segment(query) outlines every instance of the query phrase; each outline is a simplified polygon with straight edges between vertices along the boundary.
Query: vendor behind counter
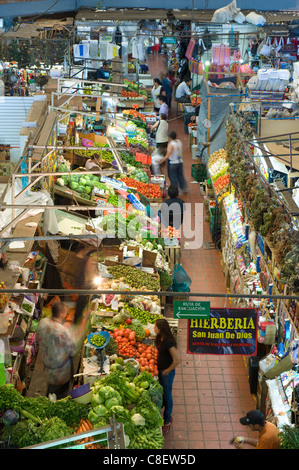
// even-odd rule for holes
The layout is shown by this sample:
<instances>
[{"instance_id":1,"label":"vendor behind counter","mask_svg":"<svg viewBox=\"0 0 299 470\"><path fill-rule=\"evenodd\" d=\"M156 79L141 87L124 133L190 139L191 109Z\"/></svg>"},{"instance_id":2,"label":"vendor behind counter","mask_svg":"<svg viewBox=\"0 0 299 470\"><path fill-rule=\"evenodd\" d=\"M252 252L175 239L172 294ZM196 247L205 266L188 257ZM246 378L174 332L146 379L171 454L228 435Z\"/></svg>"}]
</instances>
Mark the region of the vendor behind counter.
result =
<instances>
[{"instance_id":1,"label":"vendor behind counter","mask_svg":"<svg viewBox=\"0 0 299 470\"><path fill-rule=\"evenodd\" d=\"M108 61L104 61L102 67L100 67L97 71L97 79L108 79L110 76L109 66L109 62Z\"/></svg>"}]
</instances>

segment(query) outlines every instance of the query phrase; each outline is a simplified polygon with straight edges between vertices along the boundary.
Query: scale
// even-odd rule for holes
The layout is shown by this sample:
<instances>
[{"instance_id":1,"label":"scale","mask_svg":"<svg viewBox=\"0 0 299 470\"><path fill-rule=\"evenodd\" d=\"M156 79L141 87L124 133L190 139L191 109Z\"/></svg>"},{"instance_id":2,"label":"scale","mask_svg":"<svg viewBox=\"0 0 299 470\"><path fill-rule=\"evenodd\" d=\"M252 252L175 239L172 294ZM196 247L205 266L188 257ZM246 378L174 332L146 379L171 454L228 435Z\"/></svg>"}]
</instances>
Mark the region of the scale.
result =
<instances>
[{"instance_id":1,"label":"scale","mask_svg":"<svg viewBox=\"0 0 299 470\"><path fill-rule=\"evenodd\" d=\"M103 350L108 344L110 340L111 337L109 332L107 331L98 331L100 332L90 333L87 337L87 339L91 347L97 349L97 359L100 364L100 368L98 372L101 374L104 372L103 365L104 365ZM94 335L100 335L104 337L105 339L105 343L101 346L96 346L91 343L90 340Z\"/></svg>"}]
</instances>

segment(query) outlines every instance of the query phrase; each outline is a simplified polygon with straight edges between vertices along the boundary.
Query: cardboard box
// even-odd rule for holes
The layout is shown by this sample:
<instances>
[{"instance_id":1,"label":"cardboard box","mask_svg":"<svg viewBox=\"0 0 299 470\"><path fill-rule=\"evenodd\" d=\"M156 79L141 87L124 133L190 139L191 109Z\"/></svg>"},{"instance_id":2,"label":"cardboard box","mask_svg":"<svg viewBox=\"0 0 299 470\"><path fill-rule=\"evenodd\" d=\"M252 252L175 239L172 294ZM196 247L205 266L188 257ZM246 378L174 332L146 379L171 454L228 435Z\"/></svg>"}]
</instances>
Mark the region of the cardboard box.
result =
<instances>
[{"instance_id":1,"label":"cardboard box","mask_svg":"<svg viewBox=\"0 0 299 470\"><path fill-rule=\"evenodd\" d=\"M277 377L282 373L291 369L292 369L293 365L292 361L290 356L288 356L283 359L276 365L271 368L270 370L265 373L259 368L258 376L257 397L257 407L264 415L266 412L266 400L268 392L268 387L266 383L268 379L272 380Z\"/></svg>"},{"instance_id":2,"label":"cardboard box","mask_svg":"<svg viewBox=\"0 0 299 470\"><path fill-rule=\"evenodd\" d=\"M94 138L94 142L100 144L108 144L108 140L106 136L96 135L98 134L93 134Z\"/></svg>"}]
</instances>

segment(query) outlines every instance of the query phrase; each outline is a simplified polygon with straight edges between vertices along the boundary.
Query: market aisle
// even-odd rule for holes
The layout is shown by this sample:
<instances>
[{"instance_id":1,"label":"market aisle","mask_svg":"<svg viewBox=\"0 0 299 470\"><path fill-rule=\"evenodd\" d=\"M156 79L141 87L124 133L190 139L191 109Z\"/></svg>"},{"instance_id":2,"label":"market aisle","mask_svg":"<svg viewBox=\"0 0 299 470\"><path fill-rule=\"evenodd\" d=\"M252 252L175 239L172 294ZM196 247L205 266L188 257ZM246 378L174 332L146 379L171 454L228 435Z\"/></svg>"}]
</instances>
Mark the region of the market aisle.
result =
<instances>
[{"instance_id":1,"label":"market aisle","mask_svg":"<svg viewBox=\"0 0 299 470\"><path fill-rule=\"evenodd\" d=\"M174 405L172 430L166 435L165 448L170 449L235 449L229 443L230 439L235 435L255 436L239 423L239 418L255 407L255 402L253 397L250 393L247 368L243 356L234 356L190 355L186 354L187 334L186 320L179 320L179 347L181 359L181 363L177 369L173 389ZM182 239L181 264L192 279L191 291L195 292L226 293L225 280L221 265L220 252L214 249L206 249L202 247L196 250L185 248ZM183 142L184 154L185 177L189 184L190 194L182 196L185 202L190 202L193 209L195 203L203 203L203 198L199 191L199 184L192 183L193 179L191 175L192 155L188 146L189 138L184 131L182 117L176 119L174 105L169 117L169 130L176 130L179 139ZM148 61L149 70L153 78L159 75L162 55L153 59L150 55ZM203 221L203 243L212 241L209 229L209 223ZM228 299L211 299L211 307L228 305Z\"/></svg>"}]
</instances>

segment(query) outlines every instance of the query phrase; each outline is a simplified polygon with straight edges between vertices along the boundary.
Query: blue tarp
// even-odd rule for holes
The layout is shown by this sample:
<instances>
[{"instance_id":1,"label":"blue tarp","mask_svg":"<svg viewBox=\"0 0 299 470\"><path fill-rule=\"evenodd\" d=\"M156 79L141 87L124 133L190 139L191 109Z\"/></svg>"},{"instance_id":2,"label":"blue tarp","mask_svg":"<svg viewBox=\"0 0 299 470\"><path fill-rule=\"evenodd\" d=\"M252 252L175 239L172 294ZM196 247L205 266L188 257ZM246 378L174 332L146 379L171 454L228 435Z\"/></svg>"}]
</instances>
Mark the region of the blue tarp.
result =
<instances>
[{"instance_id":1,"label":"blue tarp","mask_svg":"<svg viewBox=\"0 0 299 470\"><path fill-rule=\"evenodd\" d=\"M208 100L210 100L210 119L211 123L210 134L210 154L224 147L226 140L225 124L230 111L229 104L233 102L241 102L241 96L238 88L216 88L210 87L210 95L208 94L208 90L205 81L203 80L200 90L201 102L198 119L198 123L197 140L198 144L197 157L201 156L203 163L207 163L207 149L202 144L202 142L207 142L207 130L203 125L204 120L208 119ZM233 81L231 78L229 81Z\"/></svg>"}]
</instances>

